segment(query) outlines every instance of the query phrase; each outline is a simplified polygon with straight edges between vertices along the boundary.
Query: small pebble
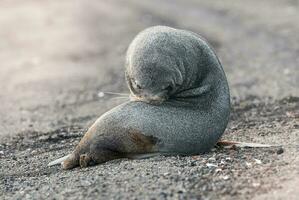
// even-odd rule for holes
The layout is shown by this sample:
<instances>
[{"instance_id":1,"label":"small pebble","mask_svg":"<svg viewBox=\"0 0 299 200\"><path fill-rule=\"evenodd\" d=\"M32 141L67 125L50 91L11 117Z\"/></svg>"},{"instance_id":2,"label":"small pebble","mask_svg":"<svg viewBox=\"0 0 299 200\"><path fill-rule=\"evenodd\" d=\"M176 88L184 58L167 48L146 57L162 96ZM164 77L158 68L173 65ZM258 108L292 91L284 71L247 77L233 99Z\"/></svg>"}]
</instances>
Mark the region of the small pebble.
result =
<instances>
[{"instance_id":1,"label":"small pebble","mask_svg":"<svg viewBox=\"0 0 299 200\"><path fill-rule=\"evenodd\" d=\"M284 150L281 146L277 151L277 152L275 153L280 154L284 153Z\"/></svg>"},{"instance_id":2,"label":"small pebble","mask_svg":"<svg viewBox=\"0 0 299 200\"><path fill-rule=\"evenodd\" d=\"M257 165L258 164L262 164L262 161L257 159L254 159Z\"/></svg>"},{"instance_id":3,"label":"small pebble","mask_svg":"<svg viewBox=\"0 0 299 200\"><path fill-rule=\"evenodd\" d=\"M233 160L229 157L226 157L225 159L226 161L230 161Z\"/></svg>"},{"instance_id":4,"label":"small pebble","mask_svg":"<svg viewBox=\"0 0 299 200\"><path fill-rule=\"evenodd\" d=\"M217 172L221 172L223 170L220 168L218 168L214 171Z\"/></svg>"},{"instance_id":5,"label":"small pebble","mask_svg":"<svg viewBox=\"0 0 299 200\"><path fill-rule=\"evenodd\" d=\"M208 158L208 161L215 162L216 161L215 157L212 157Z\"/></svg>"},{"instance_id":6,"label":"small pebble","mask_svg":"<svg viewBox=\"0 0 299 200\"><path fill-rule=\"evenodd\" d=\"M99 95L97 96L101 98L105 96L104 92L100 92L97 94Z\"/></svg>"},{"instance_id":7,"label":"small pebble","mask_svg":"<svg viewBox=\"0 0 299 200\"><path fill-rule=\"evenodd\" d=\"M210 168L213 167L219 167L216 165L211 163L207 163L206 166Z\"/></svg>"},{"instance_id":8,"label":"small pebble","mask_svg":"<svg viewBox=\"0 0 299 200\"><path fill-rule=\"evenodd\" d=\"M245 162L245 163L247 167L251 167L253 165L251 163L247 162Z\"/></svg>"},{"instance_id":9,"label":"small pebble","mask_svg":"<svg viewBox=\"0 0 299 200\"><path fill-rule=\"evenodd\" d=\"M260 185L260 183L253 183L253 185L252 183L253 187L259 187Z\"/></svg>"}]
</instances>

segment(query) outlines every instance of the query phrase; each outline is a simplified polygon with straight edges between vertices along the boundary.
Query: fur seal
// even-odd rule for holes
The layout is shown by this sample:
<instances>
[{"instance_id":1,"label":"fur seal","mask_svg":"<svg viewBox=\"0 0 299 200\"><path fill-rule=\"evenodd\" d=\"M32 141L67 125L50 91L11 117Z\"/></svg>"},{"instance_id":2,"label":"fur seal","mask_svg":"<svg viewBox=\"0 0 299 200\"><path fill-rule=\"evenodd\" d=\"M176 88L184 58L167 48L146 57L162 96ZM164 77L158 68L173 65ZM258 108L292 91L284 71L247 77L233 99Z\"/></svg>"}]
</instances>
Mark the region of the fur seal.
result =
<instances>
[{"instance_id":1,"label":"fur seal","mask_svg":"<svg viewBox=\"0 0 299 200\"><path fill-rule=\"evenodd\" d=\"M192 155L207 152L214 146L223 133L228 123L230 111L230 98L229 89L226 77L218 58L207 42L198 35L192 32L164 26L154 26L144 30L137 35L129 46L126 57L125 72L126 79L130 92L130 101L120 105L103 114L89 129L71 154L50 163L49 165L61 163L64 169L70 169L77 166L84 167L101 163L118 158L131 158L156 154L175 155Z\"/></svg>"}]
</instances>

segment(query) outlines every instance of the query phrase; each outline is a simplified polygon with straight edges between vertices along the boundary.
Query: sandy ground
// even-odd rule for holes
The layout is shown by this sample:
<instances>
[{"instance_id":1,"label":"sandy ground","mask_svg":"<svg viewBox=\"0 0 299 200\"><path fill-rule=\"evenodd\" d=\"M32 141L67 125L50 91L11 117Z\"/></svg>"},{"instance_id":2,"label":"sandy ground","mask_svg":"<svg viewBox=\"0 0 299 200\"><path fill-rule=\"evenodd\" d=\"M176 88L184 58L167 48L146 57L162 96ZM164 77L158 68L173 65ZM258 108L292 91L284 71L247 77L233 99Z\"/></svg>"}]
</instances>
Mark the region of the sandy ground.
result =
<instances>
[{"instance_id":1,"label":"sandy ground","mask_svg":"<svg viewBox=\"0 0 299 200\"><path fill-rule=\"evenodd\" d=\"M0 4L0 147L0 199L40 199L50 198L61 199L65 198L76 199L112 198L161 199L296 199L298 195L299 175L299 91L298 87L299 83L299 2L294 0L282 1L275 0L271 1L256 0L252 1L179 1L175 0L159 1L111 1L81 0L45 1L31 0L26 1L2 0ZM117 160L91 168L63 171L58 167L46 167L48 162L70 152L78 142L88 127L103 113L122 101L105 98L98 98L97 93L101 91L128 92L124 79L123 65L126 48L134 36L141 30L149 26L161 24L187 29L201 34L207 38L214 47L222 62L228 78L232 95L232 110L231 121L224 135L225 139L276 144L283 146L264 149L229 149L215 148L211 153L192 157L158 157L141 160Z\"/></svg>"}]
</instances>

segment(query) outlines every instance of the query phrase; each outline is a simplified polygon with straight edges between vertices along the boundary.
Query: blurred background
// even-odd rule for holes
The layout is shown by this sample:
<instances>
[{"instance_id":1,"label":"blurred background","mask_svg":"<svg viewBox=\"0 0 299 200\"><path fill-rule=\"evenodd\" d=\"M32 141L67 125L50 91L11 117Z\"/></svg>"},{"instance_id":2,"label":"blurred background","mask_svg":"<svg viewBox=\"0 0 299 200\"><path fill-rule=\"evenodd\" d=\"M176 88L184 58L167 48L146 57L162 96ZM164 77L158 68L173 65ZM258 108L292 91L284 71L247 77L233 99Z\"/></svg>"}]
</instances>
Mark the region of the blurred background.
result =
<instances>
[{"instance_id":1,"label":"blurred background","mask_svg":"<svg viewBox=\"0 0 299 200\"><path fill-rule=\"evenodd\" d=\"M119 92L128 92L124 79L124 58L127 46L137 33L147 27L155 25L163 25L190 30L200 34L207 38L216 51L221 60L229 81L232 97L237 98L245 98L252 95L263 97L281 98L291 95L298 96L299 68L299 22L298 1L294 0L281 1L277 0L267 1L263 0L245 1L225 0L227 1L191 0L186 1L170 0L161 1L155 0L147 1L131 0L127 1L69 0L56 1L46 0L41 1L37 0L20 1L14 0L0 0L0 103L0 123L1 127L0 134L12 134L33 127L37 129L44 130L50 127L77 122L87 121L91 118L98 115L119 102L109 101L98 102L97 92L101 90Z\"/></svg>"}]
</instances>

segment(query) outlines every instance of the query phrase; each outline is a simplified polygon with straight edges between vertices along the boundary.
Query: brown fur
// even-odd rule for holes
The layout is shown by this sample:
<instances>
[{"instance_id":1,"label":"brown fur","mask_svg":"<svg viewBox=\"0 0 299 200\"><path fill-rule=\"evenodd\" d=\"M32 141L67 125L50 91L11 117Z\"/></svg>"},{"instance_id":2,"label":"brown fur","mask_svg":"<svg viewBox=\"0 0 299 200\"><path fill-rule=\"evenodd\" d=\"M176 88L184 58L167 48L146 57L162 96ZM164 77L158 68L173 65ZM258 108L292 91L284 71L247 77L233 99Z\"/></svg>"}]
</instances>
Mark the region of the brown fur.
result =
<instances>
[{"instance_id":1,"label":"brown fur","mask_svg":"<svg viewBox=\"0 0 299 200\"><path fill-rule=\"evenodd\" d=\"M149 153L155 151L155 144L157 143L157 139L152 136L147 136L143 134L137 130L130 130L126 132L125 137L120 140L109 140L109 139L99 142L97 147L92 149L90 146L91 135L95 132L95 125L93 125L87 132L78 145L75 150L62 164L63 169L71 169L79 165L82 168L106 162L110 160L121 158L130 158L134 155Z\"/></svg>"},{"instance_id":2,"label":"brown fur","mask_svg":"<svg viewBox=\"0 0 299 200\"><path fill-rule=\"evenodd\" d=\"M152 152L154 150L154 146L157 142L157 138L156 138L152 136L147 136L136 130L132 130L129 132L129 136L134 144L136 145L136 149L135 151L136 153L141 152L139 153Z\"/></svg>"}]
</instances>

